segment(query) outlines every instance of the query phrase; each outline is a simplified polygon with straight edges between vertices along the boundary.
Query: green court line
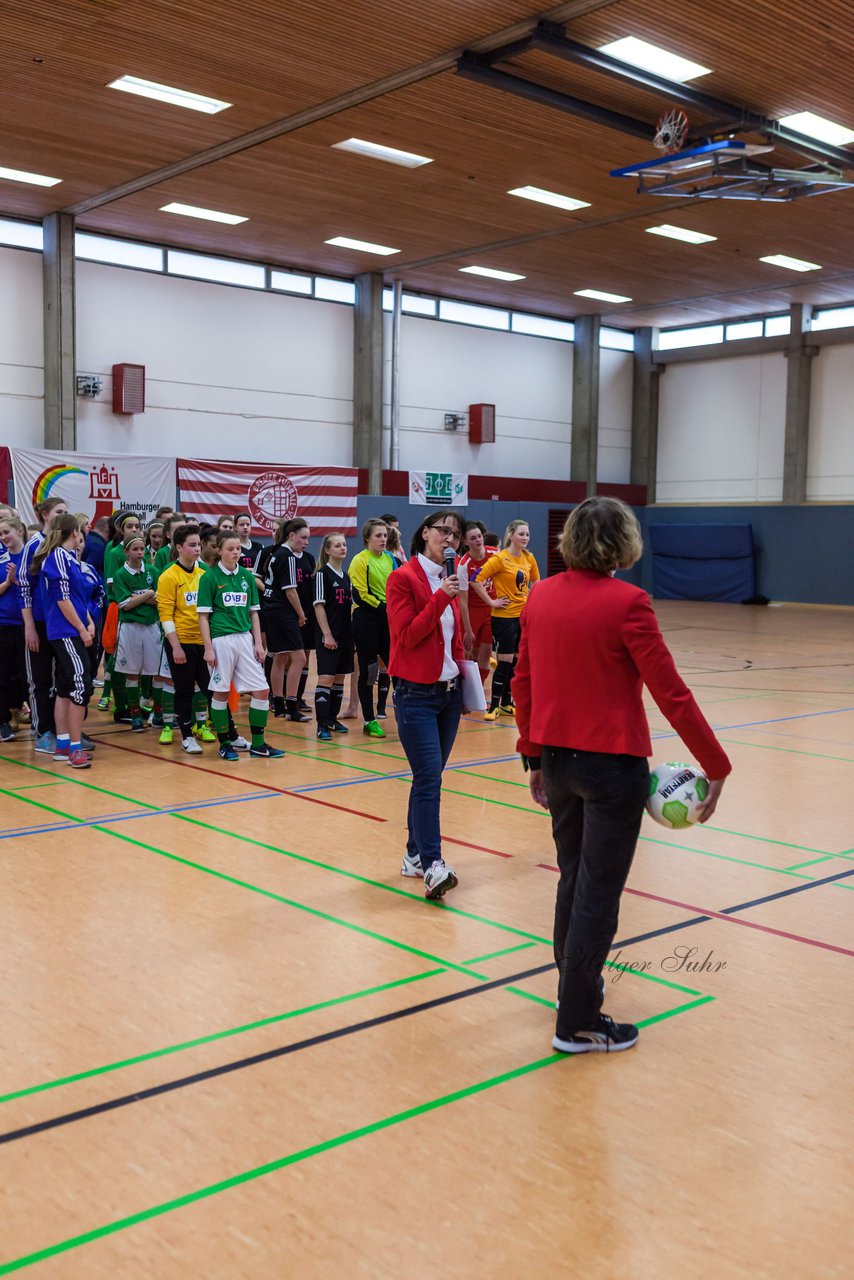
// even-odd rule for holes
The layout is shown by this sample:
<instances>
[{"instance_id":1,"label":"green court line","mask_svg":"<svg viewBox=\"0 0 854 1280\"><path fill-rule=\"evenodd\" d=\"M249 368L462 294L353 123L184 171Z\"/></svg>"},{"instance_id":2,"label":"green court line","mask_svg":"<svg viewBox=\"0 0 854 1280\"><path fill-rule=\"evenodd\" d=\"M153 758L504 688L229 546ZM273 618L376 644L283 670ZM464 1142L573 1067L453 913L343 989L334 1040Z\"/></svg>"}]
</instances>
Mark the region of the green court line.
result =
<instances>
[{"instance_id":1,"label":"green court line","mask_svg":"<svg viewBox=\"0 0 854 1280\"><path fill-rule=\"evenodd\" d=\"M485 954L464 962L467 964L475 964L480 963L526 949L536 945L533 941L521 943L511 947Z\"/></svg>"},{"instance_id":2,"label":"green court line","mask_svg":"<svg viewBox=\"0 0 854 1280\"><path fill-rule=\"evenodd\" d=\"M827 855L827 851L808 846L804 846L796 843L778 840L768 837L750 834L714 826L707 826L707 830L725 834L734 835L745 839L787 848L791 848L816 854Z\"/></svg>"},{"instance_id":3,"label":"green court line","mask_svg":"<svg viewBox=\"0 0 854 1280\"><path fill-rule=\"evenodd\" d=\"M789 875L799 879L810 881L812 877L801 875L793 871L734 857L730 855L725 855L648 836L640 835L639 841L697 854L702 857L731 862L739 865L773 872L783 875Z\"/></svg>"},{"instance_id":4,"label":"green court line","mask_svg":"<svg viewBox=\"0 0 854 1280\"><path fill-rule=\"evenodd\" d=\"M544 810L531 808L495 799L481 795L474 795L455 790L443 785L441 789L443 794L450 794L520 811L539 816L550 817L549 813ZM406 781L404 778L400 781Z\"/></svg>"},{"instance_id":5,"label":"green court line","mask_svg":"<svg viewBox=\"0 0 854 1280\"><path fill-rule=\"evenodd\" d=\"M186 1206L202 1201L220 1193L251 1182L272 1173L453 1104L566 1060L568 1056L553 1052L548 1056L531 1062L370 1123L214 1183L58 1242L54 1244L0 1264L0 1277ZM649 1026L713 999L704 997L697 1001L638 1022L638 1028Z\"/></svg>"},{"instance_id":6,"label":"green court line","mask_svg":"<svg viewBox=\"0 0 854 1280\"><path fill-rule=\"evenodd\" d=\"M487 781L523 788L527 790L530 786L526 782L500 778L479 773L473 770L457 768L453 770L456 774L470 776Z\"/></svg>"},{"instance_id":7,"label":"green court line","mask_svg":"<svg viewBox=\"0 0 854 1280\"><path fill-rule=\"evenodd\" d=\"M818 758L844 762L854 763L854 758L844 757L821 753L817 753L775 746L763 743L754 743L720 737L719 741L726 744L743 745L747 747L770 751L801 755L813 758Z\"/></svg>"},{"instance_id":8,"label":"green court line","mask_svg":"<svg viewBox=\"0 0 854 1280\"><path fill-rule=\"evenodd\" d=\"M70 780L66 778L58 778L51 782L39 783L8 789L13 793L20 791L35 789L42 787L58 785L67 783Z\"/></svg>"},{"instance_id":9,"label":"green court line","mask_svg":"<svg viewBox=\"0 0 854 1280\"><path fill-rule=\"evenodd\" d=\"M185 1041L146 1052L124 1059L0 1095L0 1104L33 1094L43 1092L131 1066L272 1025L304 1015L383 992L447 972L445 968L438 968L392 981L343 996L327 1000Z\"/></svg>"},{"instance_id":10,"label":"green court line","mask_svg":"<svg viewBox=\"0 0 854 1280\"><path fill-rule=\"evenodd\" d=\"M716 997L709 995L701 995L697 993L699 998L679 1005L672 1009L655 1016L654 1019L642 1021L636 1024L639 1028L648 1025L650 1021L661 1021L680 1013L714 1001ZM507 992L551 1009L555 1010L555 1001L535 995L520 988L509 986L504 988Z\"/></svg>"}]
</instances>

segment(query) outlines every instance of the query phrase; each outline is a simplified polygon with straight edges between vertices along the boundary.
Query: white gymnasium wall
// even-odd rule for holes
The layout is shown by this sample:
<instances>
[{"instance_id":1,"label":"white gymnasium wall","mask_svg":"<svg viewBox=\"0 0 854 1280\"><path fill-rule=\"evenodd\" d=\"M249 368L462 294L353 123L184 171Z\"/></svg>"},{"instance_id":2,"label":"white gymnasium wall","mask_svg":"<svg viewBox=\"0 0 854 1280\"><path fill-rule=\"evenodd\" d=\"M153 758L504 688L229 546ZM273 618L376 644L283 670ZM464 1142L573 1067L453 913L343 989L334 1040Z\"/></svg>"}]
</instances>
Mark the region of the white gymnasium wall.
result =
<instances>
[{"instance_id":1,"label":"white gymnasium wall","mask_svg":"<svg viewBox=\"0 0 854 1280\"><path fill-rule=\"evenodd\" d=\"M2 248L0 252L0 444L14 447L37 448L43 445L43 371L44 363L42 309L43 283L41 253Z\"/></svg>"},{"instance_id":2,"label":"white gymnasium wall","mask_svg":"<svg viewBox=\"0 0 854 1280\"><path fill-rule=\"evenodd\" d=\"M668 365L661 377L658 443L657 502L664 503L776 502L782 499L786 384L786 361L783 354L773 354Z\"/></svg>"},{"instance_id":3,"label":"white gymnasium wall","mask_svg":"<svg viewBox=\"0 0 854 1280\"><path fill-rule=\"evenodd\" d=\"M401 321L401 390L400 470L442 469L468 474L561 479L569 479L572 393L573 345L555 340L488 330L404 315ZM496 405L496 443L477 446L469 444L467 432L445 432L443 422L445 412L465 412L473 402ZM391 316L385 315L385 355L383 465L389 466Z\"/></svg>"},{"instance_id":4,"label":"white gymnasium wall","mask_svg":"<svg viewBox=\"0 0 854 1280\"><path fill-rule=\"evenodd\" d=\"M352 465L353 307L164 276L80 261L77 265L77 369L104 377L104 389L96 401L78 401L78 447L84 452L104 451L339 465ZM121 361L146 365L146 412L126 419L112 414L112 365Z\"/></svg>"},{"instance_id":5,"label":"white gymnasium wall","mask_svg":"<svg viewBox=\"0 0 854 1280\"><path fill-rule=\"evenodd\" d=\"M599 482L615 484L626 484L630 482L632 400L634 358L632 353L603 347L600 351L599 427L597 474Z\"/></svg>"},{"instance_id":6,"label":"white gymnasium wall","mask_svg":"<svg viewBox=\"0 0 854 1280\"><path fill-rule=\"evenodd\" d=\"M854 500L854 431L852 427L852 408L854 398L854 347L847 345L822 347L812 362L811 423L807 470L807 500Z\"/></svg>"}]
</instances>

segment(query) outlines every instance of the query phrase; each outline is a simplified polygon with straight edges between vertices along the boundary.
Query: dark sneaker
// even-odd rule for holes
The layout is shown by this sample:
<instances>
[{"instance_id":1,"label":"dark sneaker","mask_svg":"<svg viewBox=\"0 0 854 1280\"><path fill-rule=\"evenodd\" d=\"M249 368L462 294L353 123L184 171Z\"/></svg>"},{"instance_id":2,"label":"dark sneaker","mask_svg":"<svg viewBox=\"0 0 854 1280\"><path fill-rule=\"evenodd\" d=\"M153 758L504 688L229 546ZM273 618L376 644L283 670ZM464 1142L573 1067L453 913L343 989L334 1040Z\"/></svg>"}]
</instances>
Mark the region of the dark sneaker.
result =
<instances>
[{"instance_id":1,"label":"dark sneaker","mask_svg":"<svg viewBox=\"0 0 854 1280\"><path fill-rule=\"evenodd\" d=\"M332 735L330 727L326 725L321 725L317 727L316 735L319 740L327 741L331 741Z\"/></svg>"},{"instance_id":2,"label":"dark sneaker","mask_svg":"<svg viewBox=\"0 0 854 1280\"><path fill-rule=\"evenodd\" d=\"M297 708L295 709L288 709L285 716L288 721L296 723L306 723L310 721L310 716L305 715Z\"/></svg>"},{"instance_id":3,"label":"dark sneaker","mask_svg":"<svg viewBox=\"0 0 854 1280\"><path fill-rule=\"evenodd\" d=\"M334 720L331 726L333 732L341 734L348 734L349 730L347 726L343 725L339 720Z\"/></svg>"},{"instance_id":4,"label":"dark sneaker","mask_svg":"<svg viewBox=\"0 0 854 1280\"><path fill-rule=\"evenodd\" d=\"M10 723L6 722L0 725L0 742L10 742L16 740L16 735L12 728Z\"/></svg>"},{"instance_id":5,"label":"dark sneaker","mask_svg":"<svg viewBox=\"0 0 854 1280\"><path fill-rule=\"evenodd\" d=\"M600 1014L592 1028L578 1031L566 1039L554 1036L551 1047L560 1052L569 1054L578 1053L621 1051L632 1047L637 1043L639 1036L638 1028L631 1024L616 1024L608 1015Z\"/></svg>"},{"instance_id":6,"label":"dark sneaker","mask_svg":"<svg viewBox=\"0 0 854 1280\"><path fill-rule=\"evenodd\" d=\"M113 721L117 724L132 724L132 719L130 715L127 711L115 711L113 715Z\"/></svg>"},{"instance_id":7,"label":"dark sneaker","mask_svg":"<svg viewBox=\"0 0 854 1280\"><path fill-rule=\"evenodd\" d=\"M219 746L219 754L222 759L233 762L239 759L238 753L234 750L230 743L225 743Z\"/></svg>"},{"instance_id":8,"label":"dark sneaker","mask_svg":"<svg viewBox=\"0 0 854 1280\"><path fill-rule=\"evenodd\" d=\"M435 860L424 874L425 899L436 900L441 898L458 884L458 880L454 871L441 860Z\"/></svg>"},{"instance_id":9,"label":"dark sneaker","mask_svg":"<svg viewBox=\"0 0 854 1280\"><path fill-rule=\"evenodd\" d=\"M262 743L259 747L251 746L249 752L250 757L261 758L276 759L281 758L286 754L283 750L273 747L266 743Z\"/></svg>"},{"instance_id":10,"label":"dark sneaker","mask_svg":"<svg viewBox=\"0 0 854 1280\"><path fill-rule=\"evenodd\" d=\"M145 722L141 716L132 717L131 724L131 728L133 732L141 733L145 731L146 727Z\"/></svg>"},{"instance_id":11,"label":"dark sneaker","mask_svg":"<svg viewBox=\"0 0 854 1280\"><path fill-rule=\"evenodd\" d=\"M95 749L97 744L90 738L86 734L81 734L81 747L88 752L93 752Z\"/></svg>"}]
</instances>

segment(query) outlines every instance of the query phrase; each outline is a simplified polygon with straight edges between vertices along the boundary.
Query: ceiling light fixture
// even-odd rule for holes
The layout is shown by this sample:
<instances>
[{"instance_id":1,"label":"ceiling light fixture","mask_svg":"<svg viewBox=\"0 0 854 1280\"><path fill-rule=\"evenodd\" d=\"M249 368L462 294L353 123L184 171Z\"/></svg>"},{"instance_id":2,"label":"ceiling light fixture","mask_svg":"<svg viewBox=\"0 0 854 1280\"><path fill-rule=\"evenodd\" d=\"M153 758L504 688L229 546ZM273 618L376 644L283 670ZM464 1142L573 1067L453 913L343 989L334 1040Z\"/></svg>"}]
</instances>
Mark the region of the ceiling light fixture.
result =
<instances>
[{"instance_id":1,"label":"ceiling light fixture","mask_svg":"<svg viewBox=\"0 0 854 1280\"><path fill-rule=\"evenodd\" d=\"M759 261L778 266L791 270L799 272L804 272L821 269L820 265L783 254L760 257Z\"/></svg>"},{"instance_id":2,"label":"ceiling light fixture","mask_svg":"<svg viewBox=\"0 0 854 1280\"><path fill-rule=\"evenodd\" d=\"M324 242L329 245L384 256L388 256L400 253L399 249L389 247L344 236L337 236Z\"/></svg>"},{"instance_id":3,"label":"ceiling light fixture","mask_svg":"<svg viewBox=\"0 0 854 1280\"><path fill-rule=\"evenodd\" d=\"M534 186L527 185L507 191L507 194L563 209L568 211L572 211L591 206L589 202L577 199Z\"/></svg>"},{"instance_id":4,"label":"ceiling light fixture","mask_svg":"<svg viewBox=\"0 0 854 1280\"><path fill-rule=\"evenodd\" d=\"M106 87L115 89L158 101L208 114L215 114L231 107L231 103L133 76L125 75L110 83Z\"/></svg>"},{"instance_id":5,"label":"ceiling light fixture","mask_svg":"<svg viewBox=\"0 0 854 1280\"><path fill-rule=\"evenodd\" d=\"M5 167L0 167L0 179L47 187L55 186L60 183L61 179Z\"/></svg>"},{"instance_id":6,"label":"ceiling light fixture","mask_svg":"<svg viewBox=\"0 0 854 1280\"><path fill-rule=\"evenodd\" d=\"M416 168L432 163L432 158L357 138L352 138L332 145L333 148L408 168Z\"/></svg>"},{"instance_id":7,"label":"ceiling light fixture","mask_svg":"<svg viewBox=\"0 0 854 1280\"><path fill-rule=\"evenodd\" d=\"M620 303L633 301L631 297L613 294L608 292L592 289L575 290L575 296L584 297L607 302Z\"/></svg>"},{"instance_id":8,"label":"ceiling light fixture","mask_svg":"<svg viewBox=\"0 0 854 1280\"><path fill-rule=\"evenodd\" d=\"M711 69L630 35L600 47L600 52L677 83L683 83L710 73Z\"/></svg>"},{"instance_id":9,"label":"ceiling light fixture","mask_svg":"<svg viewBox=\"0 0 854 1280\"><path fill-rule=\"evenodd\" d=\"M248 220L247 216L236 215L177 202L173 202L164 206L160 207L160 211L231 225L236 225Z\"/></svg>"},{"instance_id":10,"label":"ceiling light fixture","mask_svg":"<svg viewBox=\"0 0 854 1280\"><path fill-rule=\"evenodd\" d=\"M718 237L667 224L662 224L657 226L646 228L647 233L654 234L692 244L700 244L715 241Z\"/></svg>"},{"instance_id":11,"label":"ceiling light fixture","mask_svg":"<svg viewBox=\"0 0 854 1280\"><path fill-rule=\"evenodd\" d=\"M487 267L473 265L459 269L461 273L466 273L509 282L522 280L527 277L521 274L504 271Z\"/></svg>"},{"instance_id":12,"label":"ceiling light fixture","mask_svg":"<svg viewBox=\"0 0 854 1280\"><path fill-rule=\"evenodd\" d=\"M827 143L831 145L842 146L854 141L854 131L809 111L805 111L778 119L779 124L801 134Z\"/></svg>"}]
</instances>

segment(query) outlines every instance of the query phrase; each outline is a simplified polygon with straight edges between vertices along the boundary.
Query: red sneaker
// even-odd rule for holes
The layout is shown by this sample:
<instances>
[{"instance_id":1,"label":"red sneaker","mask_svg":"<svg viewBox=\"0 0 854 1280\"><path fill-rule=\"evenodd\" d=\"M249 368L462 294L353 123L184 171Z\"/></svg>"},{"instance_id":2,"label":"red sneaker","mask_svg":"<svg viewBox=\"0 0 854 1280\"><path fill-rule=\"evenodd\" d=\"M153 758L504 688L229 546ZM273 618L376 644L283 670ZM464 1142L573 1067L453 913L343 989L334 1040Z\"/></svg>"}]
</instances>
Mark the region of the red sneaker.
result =
<instances>
[{"instance_id":1,"label":"red sneaker","mask_svg":"<svg viewBox=\"0 0 854 1280\"><path fill-rule=\"evenodd\" d=\"M91 760L87 753L82 748L69 753L68 762L72 768L81 769L86 769L91 767Z\"/></svg>"}]
</instances>

